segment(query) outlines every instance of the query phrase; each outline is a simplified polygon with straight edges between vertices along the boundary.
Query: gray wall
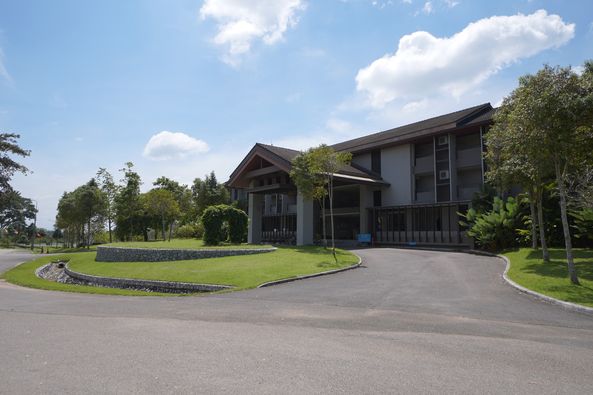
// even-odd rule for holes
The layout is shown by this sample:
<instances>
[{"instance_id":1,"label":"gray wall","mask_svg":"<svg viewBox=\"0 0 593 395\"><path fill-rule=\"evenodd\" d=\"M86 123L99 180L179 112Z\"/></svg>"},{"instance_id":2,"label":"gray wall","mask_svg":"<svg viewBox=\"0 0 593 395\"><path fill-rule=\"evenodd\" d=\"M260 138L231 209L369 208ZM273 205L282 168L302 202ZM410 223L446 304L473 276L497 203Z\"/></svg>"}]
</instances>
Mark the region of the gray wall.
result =
<instances>
[{"instance_id":1,"label":"gray wall","mask_svg":"<svg viewBox=\"0 0 593 395\"><path fill-rule=\"evenodd\" d=\"M411 165L412 161L411 154L411 144L406 144L398 146L386 148L381 150L381 170L383 179L390 183L390 187L383 189L382 196L384 206L412 204L412 196Z\"/></svg>"}]
</instances>

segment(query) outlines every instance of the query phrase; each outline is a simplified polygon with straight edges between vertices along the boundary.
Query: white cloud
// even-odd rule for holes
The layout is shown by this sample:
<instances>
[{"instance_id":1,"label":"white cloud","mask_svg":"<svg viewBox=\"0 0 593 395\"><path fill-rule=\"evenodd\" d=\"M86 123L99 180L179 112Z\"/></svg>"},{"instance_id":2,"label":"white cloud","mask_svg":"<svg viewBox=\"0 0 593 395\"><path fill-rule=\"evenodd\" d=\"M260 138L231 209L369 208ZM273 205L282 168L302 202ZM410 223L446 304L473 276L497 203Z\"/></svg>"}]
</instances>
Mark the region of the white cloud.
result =
<instances>
[{"instance_id":1,"label":"white cloud","mask_svg":"<svg viewBox=\"0 0 593 395\"><path fill-rule=\"evenodd\" d=\"M161 131L150 138L144 149L143 156L150 159L159 160L182 159L188 156L198 153L203 153L208 151L209 147L207 143L203 141L190 136L184 133L178 132Z\"/></svg>"},{"instance_id":2,"label":"white cloud","mask_svg":"<svg viewBox=\"0 0 593 395\"><path fill-rule=\"evenodd\" d=\"M260 40L267 45L275 44L282 39L285 32L298 23L298 12L305 8L304 0L206 0L199 11L202 19L211 18L217 23L219 33L214 37L213 42L226 48L226 53L222 60L231 65L238 65L241 60L241 56L250 51L252 43L256 40Z\"/></svg>"},{"instance_id":3,"label":"white cloud","mask_svg":"<svg viewBox=\"0 0 593 395\"><path fill-rule=\"evenodd\" d=\"M452 8L458 5L459 3L459 1L453 0L444 0L445 4L450 8Z\"/></svg>"},{"instance_id":4,"label":"white cloud","mask_svg":"<svg viewBox=\"0 0 593 395\"><path fill-rule=\"evenodd\" d=\"M503 68L524 58L532 56L544 50L561 46L574 37L575 24L565 24L559 15L547 15L546 10L540 10L530 15L496 16L476 21L451 37L438 38L425 31L419 31L401 37L397 51L392 55L387 55L374 61L368 66L360 70L356 76L357 90L367 95L371 105L379 108L396 99L403 98L413 102L438 93L450 95L457 98L475 87Z\"/></svg>"},{"instance_id":5,"label":"white cloud","mask_svg":"<svg viewBox=\"0 0 593 395\"><path fill-rule=\"evenodd\" d=\"M429 13L430 15L433 11L433 7L431 1L426 1L422 9L422 12L428 15Z\"/></svg>"}]
</instances>

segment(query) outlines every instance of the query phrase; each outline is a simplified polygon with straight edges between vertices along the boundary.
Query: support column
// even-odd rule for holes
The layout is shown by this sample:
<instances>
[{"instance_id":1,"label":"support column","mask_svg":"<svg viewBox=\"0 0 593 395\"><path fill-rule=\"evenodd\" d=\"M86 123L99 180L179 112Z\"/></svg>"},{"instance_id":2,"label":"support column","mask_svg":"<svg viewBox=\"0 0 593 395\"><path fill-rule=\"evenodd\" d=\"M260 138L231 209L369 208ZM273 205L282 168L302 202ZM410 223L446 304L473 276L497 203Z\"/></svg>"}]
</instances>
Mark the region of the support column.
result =
<instances>
[{"instance_id":1,"label":"support column","mask_svg":"<svg viewBox=\"0 0 593 395\"><path fill-rule=\"evenodd\" d=\"M253 244L257 244L261 243L262 227L262 215L263 195L250 193L249 196L249 203L248 210L249 214L248 233L248 243Z\"/></svg>"},{"instance_id":2,"label":"support column","mask_svg":"<svg viewBox=\"0 0 593 395\"><path fill-rule=\"evenodd\" d=\"M299 191L297 194L297 224L296 228L297 236L297 246L309 245L313 245L313 201L304 198L304 197Z\"/></svg>"},{"instance_id":3,"label":"support column","mask_svg":"<svg viewBox=\"0 0 593 395\"><path fill-rule=\"evenodd\" d=\"M369 229L369 217L367 209L373 206L372 197L371 198L372 193L366 185L360 185L360 233L371 233L371 229Z\"/></svg>"}]
</instances>

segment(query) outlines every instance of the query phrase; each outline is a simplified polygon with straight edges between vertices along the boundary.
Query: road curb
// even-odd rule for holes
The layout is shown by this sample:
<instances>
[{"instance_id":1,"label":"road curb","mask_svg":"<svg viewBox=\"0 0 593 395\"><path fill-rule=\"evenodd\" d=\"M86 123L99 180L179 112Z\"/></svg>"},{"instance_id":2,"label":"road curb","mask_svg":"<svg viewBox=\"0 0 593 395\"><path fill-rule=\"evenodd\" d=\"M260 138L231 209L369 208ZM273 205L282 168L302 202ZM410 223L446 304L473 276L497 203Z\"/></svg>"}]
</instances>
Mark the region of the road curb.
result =
<instances>
[{"instance_id":1,"label":"road curb","mask_svg":"<svg viewBox=\"0 0 593 395\"><path fill-rule=\"evenodd\" d=\"M510 270L511 262L506 256L502 255L493 255L503 259L506 263L506 267L502 275L502 277L506 283L523 293L525 293L543 301L561 306L562 307L569 310L587 314L589 315L593 315L593 308L588 307L573 303L560 300L537 292L524 287L518 284L512 280L508 277L508 271Z\"/></svg>"},{"instance_id":2,"label":"road curb","mask_svg":"<svg viewBox=\"0 0 593 395\"><path fill-rule=\"evenodd\" d=\"M360 267L362 263L362 258L358 255L353 253L358 259L357 263L348 267L333 270L317 273L306 275L298 276L290 278L272 281L261 284L256 288L263 288L275 285L301 280L317 277L333 274L350 270Z\"/></svg>"}]
</instances>

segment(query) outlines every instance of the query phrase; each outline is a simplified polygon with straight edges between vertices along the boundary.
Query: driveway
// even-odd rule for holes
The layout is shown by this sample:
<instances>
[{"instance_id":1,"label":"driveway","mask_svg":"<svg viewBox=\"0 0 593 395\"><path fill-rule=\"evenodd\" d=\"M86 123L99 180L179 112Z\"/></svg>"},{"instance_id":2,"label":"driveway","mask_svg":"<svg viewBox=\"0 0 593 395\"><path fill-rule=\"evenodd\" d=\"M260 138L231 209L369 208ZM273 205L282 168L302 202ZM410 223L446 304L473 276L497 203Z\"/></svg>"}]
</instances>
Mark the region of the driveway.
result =
<instances>
[{"instance_id":1,"label":"driveway","mask_svg":"<svg viewBox=\"0 0 593 395\"><path fill-rule=\"evenodd\" d=\"M31 254L28 250L20 249L0 249L0 274L17 265L18 264L34 258L37 255Z\"/></svg>"},{"instance_id":2,"label":"driveway","mask_svg":"<svg viewBox=\"0 0 593 395\"><path fill-rule=\"evenodd\" d=\"M500 279L505 265L498 259L464 254L392 249L368 249L357 251L365 263L361 269L262 289L200 297L122 297L61 293L27 289L0 282L0 379L5 393L194 393L199 392L246 393L412 393L593 393L593 318L538 301L515 291Z\"/></svg>"}]
</instances>

